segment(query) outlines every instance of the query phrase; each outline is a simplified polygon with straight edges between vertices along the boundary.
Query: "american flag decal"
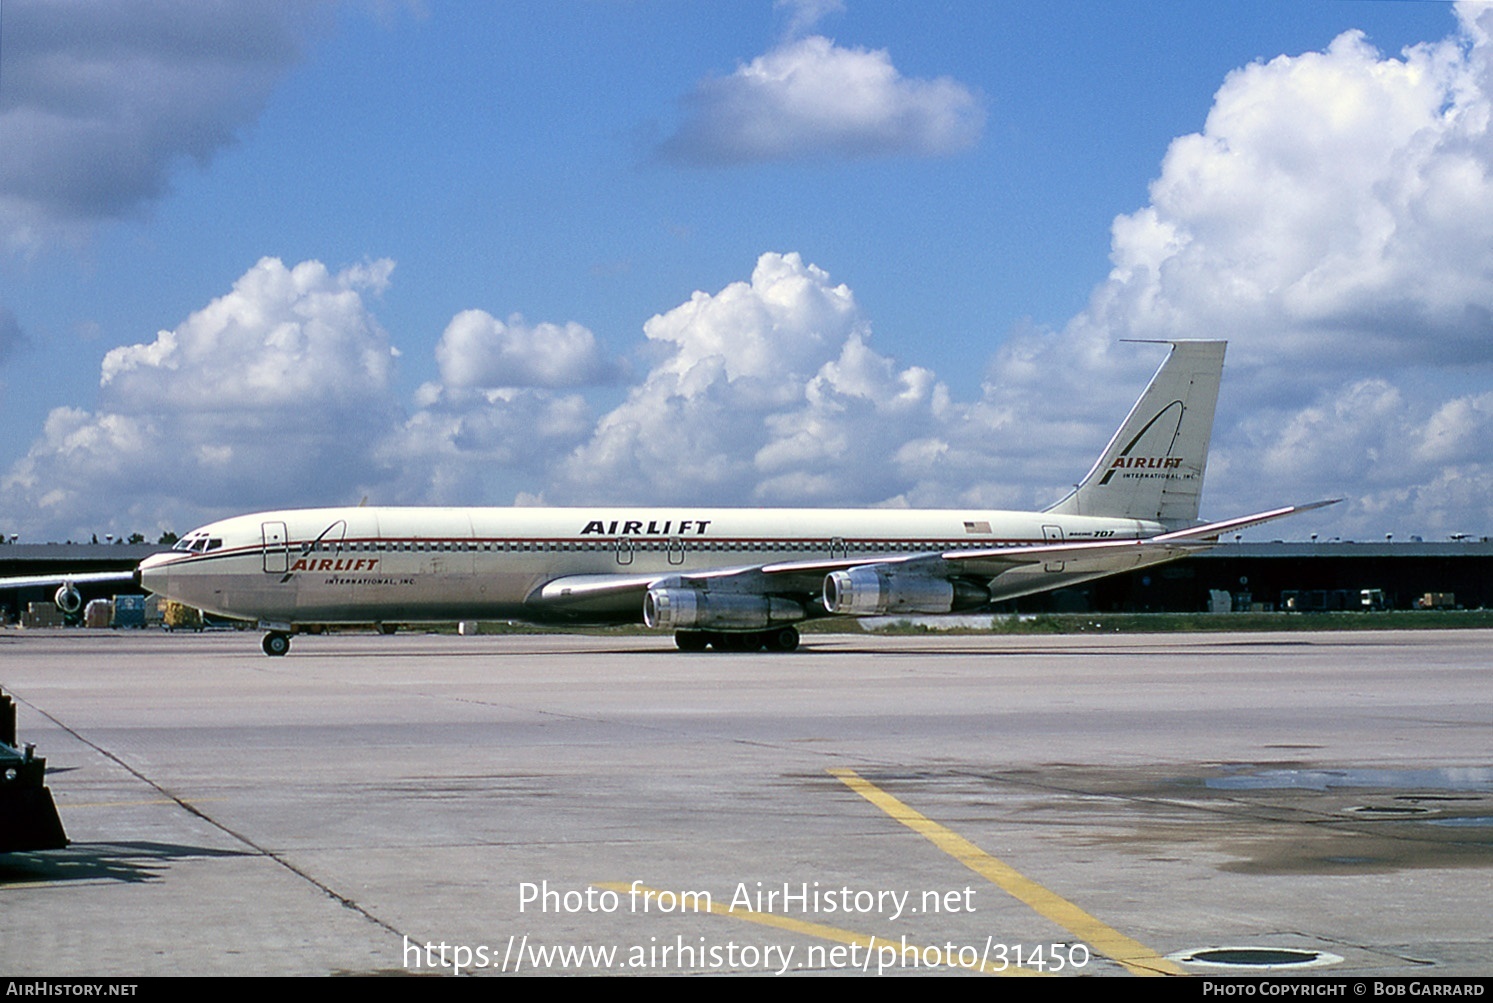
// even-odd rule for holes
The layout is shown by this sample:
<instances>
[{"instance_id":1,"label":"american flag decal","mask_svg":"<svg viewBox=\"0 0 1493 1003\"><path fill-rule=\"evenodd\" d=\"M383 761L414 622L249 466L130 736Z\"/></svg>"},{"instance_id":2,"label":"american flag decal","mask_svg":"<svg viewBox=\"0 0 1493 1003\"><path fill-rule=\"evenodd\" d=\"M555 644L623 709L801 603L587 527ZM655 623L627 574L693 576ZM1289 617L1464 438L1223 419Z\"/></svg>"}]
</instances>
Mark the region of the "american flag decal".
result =
<instances>
[{"instance_id":1,"label":"american flag decal","mask_svg":"<svg viewBox=\"0 0 1493 1003\"><path fill-rule=\"evenodd\" d=\"M991 533L991 527L989 521L966 521L963 523L966 533L982 533L987 534Z\"/></svg>"}]
</instances>

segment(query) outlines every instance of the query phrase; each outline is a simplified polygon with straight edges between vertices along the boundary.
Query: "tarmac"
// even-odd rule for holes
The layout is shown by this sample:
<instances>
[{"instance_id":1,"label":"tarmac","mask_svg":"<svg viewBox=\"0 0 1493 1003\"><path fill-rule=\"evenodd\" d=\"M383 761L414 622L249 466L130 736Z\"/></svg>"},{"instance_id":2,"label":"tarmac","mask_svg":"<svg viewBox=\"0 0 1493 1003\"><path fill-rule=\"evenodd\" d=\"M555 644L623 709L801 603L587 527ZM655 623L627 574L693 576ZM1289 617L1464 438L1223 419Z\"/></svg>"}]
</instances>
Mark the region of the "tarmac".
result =
<instances>
[{"instance_id":1,"label":"tarmac","mask_svg":"<svg viewBox=\"0 0 1493 1003\"><path fill-rule=\"evenodd\" d=\"M1483 976L1493 973L1493 743L1488 631L1060 636L809 635L797 654L678 653L667 636L422 635L298 637L288 657L265 658L256 634L77 630L0 631L0 686L17 698L20 741L35 744L72 845L64 850L0 855L0 974L11 976L446 974L827 974L1160 975Z\"/></svg>"}]
</instances>

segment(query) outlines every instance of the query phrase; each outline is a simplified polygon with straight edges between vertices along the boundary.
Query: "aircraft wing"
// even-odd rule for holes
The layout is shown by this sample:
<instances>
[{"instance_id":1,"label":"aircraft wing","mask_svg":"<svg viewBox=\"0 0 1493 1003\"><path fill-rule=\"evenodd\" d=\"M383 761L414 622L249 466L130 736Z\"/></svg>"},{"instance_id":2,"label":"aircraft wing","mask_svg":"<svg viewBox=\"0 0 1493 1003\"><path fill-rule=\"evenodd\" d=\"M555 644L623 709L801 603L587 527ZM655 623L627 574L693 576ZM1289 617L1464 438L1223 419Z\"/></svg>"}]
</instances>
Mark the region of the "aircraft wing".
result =
<instances>
[{"instance_id":1,"label":"aircraft wing","mask_svg":"<svg viewBox=\"0 0 1493 1003\"><path fill-rule=\"evenodd\" d=\"M1176 557L1215 546L1214 542L1185 540L1158 542L1159 538L1076 543L1045 543L983 549L965 549L943 552L922 552L872 557L862 556L842 559L780 562L751 569L752 573L768 583L768 591L777 592L805 591L813 593L822 587L824 576L833 572L868 567L895 569L938 577L956 575L993 578L1016 567L1054 562L1099 563L1122 570L1134 563L1153 563L1161 557Z\"/></svg>"},{"instance_id":2,"label":"aircraft wing","mask_svg":"<svg viewBox=\"0 0 1493 1003\"><path fill-rule=\"evenodd\" d=\"M736 592L758 589L764 591L760 564L695 571L662 572L646 574L591 574L562 576L543 583L527 596L525 605L552 615L576 616L642 609L642 595L655 585L703 585L707 579L718 589L721 579L729 583L725 590Z\"/></svg>"},{"instance_id":3,"label":"aircraft wing","mask_svg":"<svg viewBox=\"0 0 1493 1003\"><path fill-rule=\"evenodd\" d=\"M591 574L563 576L544 583L527 598L527 604L553 608L575 606L643 592L662 576L656 575Z\"/></svg>"},{"instance_id":4,"label":"aircraft wing","mask_svg":"<svg viewBox=\"0 0 1493 1003\"><path fill-rule=\"evenodd\" d=\"M705 570L639 574L597 574L564 576L544 583L531 593L526 604L555 614L578 614L635 608L644 593L655 587L708 588L711 592L766 596L791 596L812 604L823 594L825 576L833 572L866 567L902 569L911 574L950 578L958 576L993 579L1017 567L1061 562L1070 571L1116 572L1168 560L1213 547L1221 535L1335 503L1337 499L1287 507L1139 539L1072 543L1044 543L1021 546L776 562Z\"/></svg>"},{"instance_id":5,"label":"aircraft wing","mask_svg":"<svg viewBox=\"0 0 1493 1003\"><path fill-rule=\"evenodd\" d=\"M834 571L872 565L892 566L947 561L961 573L994 577L1017 566L1060 561L1080 563L1093 562L1114 563L1122 568L1129 558L1144 558L1143 563L1154 563L1154 557L1180 556L1215 546L1220 535L1246 529L1288 516L1338 503L1342 499L1332 499L1301 505L1289 506L1167 533L1144 539L1069 543L1046 543L983 549L964 549L935 553L912 553L897 555L779 562L752 569L774 581L802 576L822 576ZM728 571L714 574L732 574Z\"/></svg>"},{"instance_id":6,"label":"aircraft wing","mask_svg":"<svg viewBox=\"0 0 1493 1003\"><path fill-rule=\"evenodd\" d=\"M722 591L738 592L759 591L797 591L787 583L787 576L802 577L804 591L813 592L821 587L823 575L829 571L873 563L863 558L781 563L767 565L753 564L690 571L686 569L646 574L592 574L563 576L543 583L528 596L527 604L553 610L596 605L631 596L638 596L655 586L705 586ZM892 557L891 560L905 560L909 557Z\"/></svg>"},{"instance_id":7,"label":"aircraft wing","mask_svg":"<svg viewBox=\"0 0 1493 1003\"><path fill-rule=\"evenodd\" d=\"M58 573L0 578L0 589L19 589L39 587L58 588L54 602L64 612L69 614L76 613L82 606L83 598L77 586L104 583L122 583L139 584L136 570L118 571L67 573Z\"/></svg>"},{"instance_id":8,"label":"aircraft wing","mask_svg":"<svg viewBox=\"0 0 1493 1003\"><path fill-rule=\"evenodd\" d=\"M123 571L73 573L55 573L46 575L24 576L0 578L0 589L40 587L101 583L108 582L135 582L136 572L132 570Z\"/></svg>"}]
</instances>

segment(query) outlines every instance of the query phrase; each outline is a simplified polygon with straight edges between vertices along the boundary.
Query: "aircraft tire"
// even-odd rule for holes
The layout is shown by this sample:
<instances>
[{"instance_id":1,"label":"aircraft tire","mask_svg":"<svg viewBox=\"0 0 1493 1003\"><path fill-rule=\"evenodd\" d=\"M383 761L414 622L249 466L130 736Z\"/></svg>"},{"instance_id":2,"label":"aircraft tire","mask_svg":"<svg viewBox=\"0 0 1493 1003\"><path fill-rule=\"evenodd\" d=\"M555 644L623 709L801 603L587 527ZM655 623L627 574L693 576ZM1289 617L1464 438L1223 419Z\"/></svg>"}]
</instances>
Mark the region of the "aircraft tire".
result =
<instances>
[{"instance_id":1,"label":"aircraft tire","mask_svg":"<svg viewBox=\"0 0 1493 1003\"><path fill-rule=\"evenodd\" d=\"M705 631L680 630L675 632L675 639L676 645L680 651L695 652L704 651L710 642L710 635Z\"/></svg>"},{"instance_id":2,"label":"aircraft tire","mask_svg":"<svg viewBox=\"0 0 1493 1003\"><path fill-rule=\"evenodd\" d=\"M795 651L799 645L800 635L795 627L787 626L768 632L764 635L768 651L785 653Z\"/></svg>"},{"instance_id":3,"label":"aircraft tire","mask_svg":"<svg viewBox=\"0 0 1493 1003\"><path fill-rule=\"evenodd\" d=\"M266 655L274 657L284 656L290 649L290 635L280 631L272 631L265 634L262 640L262 649Z\"/></svg>"},{"instance_id":4,"label":"aircraft tire","mask_svg":"<svg viewBox=\"0 0 1493 1003\"><path fill-rule=\"evenodd\" d=\"M724 632L715 635L712 643L716 651L735 652L756 652L762 647L762 636L757 633Z\"/></svg>"}]
</instances>

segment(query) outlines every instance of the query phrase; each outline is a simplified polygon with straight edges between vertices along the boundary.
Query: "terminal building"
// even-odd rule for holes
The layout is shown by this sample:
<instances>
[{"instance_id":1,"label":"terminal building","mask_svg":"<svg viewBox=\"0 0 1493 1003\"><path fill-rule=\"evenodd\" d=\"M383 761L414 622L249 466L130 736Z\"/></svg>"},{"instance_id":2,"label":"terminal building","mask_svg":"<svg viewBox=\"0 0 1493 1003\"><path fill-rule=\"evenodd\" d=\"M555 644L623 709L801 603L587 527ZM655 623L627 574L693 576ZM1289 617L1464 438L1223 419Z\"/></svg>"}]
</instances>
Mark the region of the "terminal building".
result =
<instances>
[{"instance_id":1,"label":"terminal building","mask_svg":"<svg viewBox=\"0 0 1493 1003\"><path fill-rule=\"evenodd\" d=\"M1371 608L1395 609L1438 608L1480 609L1493 607L1493 539L1437 542L1288 542L1250 543L1228 542L1183 560L1095 581L1085 586L1021 600L1021 612L1056 611L1088 612L1315 611L1365 608L1364 599L1372 600ZM1228 605L1220 609L1220 594L1227 597Z\"/></svg>"}]
</instances>

